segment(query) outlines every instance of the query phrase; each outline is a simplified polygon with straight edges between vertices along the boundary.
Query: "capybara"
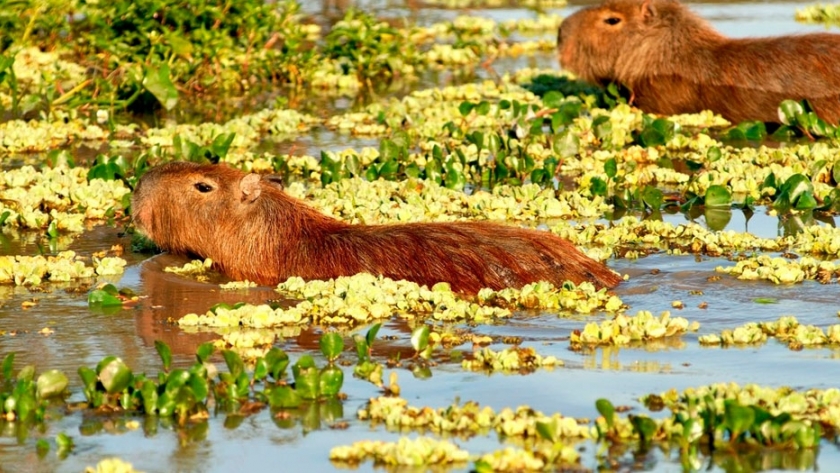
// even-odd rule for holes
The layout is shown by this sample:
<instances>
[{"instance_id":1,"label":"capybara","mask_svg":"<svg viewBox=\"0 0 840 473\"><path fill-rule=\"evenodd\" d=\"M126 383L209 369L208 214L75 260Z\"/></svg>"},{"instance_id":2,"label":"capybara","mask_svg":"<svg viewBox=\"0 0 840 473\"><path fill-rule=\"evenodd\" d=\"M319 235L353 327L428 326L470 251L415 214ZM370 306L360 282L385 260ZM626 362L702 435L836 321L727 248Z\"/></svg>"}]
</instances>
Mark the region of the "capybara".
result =
<instances>
[{"instance_id":1,"label":"capybara","mask_svg":"<svg viewBox=\"0 0 840 473\"><path fill-rule=\"evenodd\" d=\"M647 112L669 115L710 110L733 122L748 120L779 122L778 106L784 99L807 100L819 117L836 126L840 120L840 35L823 33L744 39L729 38L722 35L676 0L608 0L602 4L577 11L562 22L558 32L558 55L561 66L588 82L604 85L614 81L630 89L632 103Z\"/></svg>"},{"instance_id":2,"label":"capybara","mask_svg":"<svg viewBox=\"0 0 840 473\"><path fill-rule=\"evenodd\" d=\"M620 276L601 263L587 257L567 241L549 232L481 222L445 223L416 223L381 225L352 225L322 214L301 201L286 194L274 180L243 172L224 165L199 165L194 163L174 162L152 168L139 180L133 197L132 212L136 227L165 251L211 258L221 272L235 279L247 279L260 284L277 284L294 275L309 279L326 279L366 272L398 280L403 279L429 286L446 281L455 292L473 294L486 287L498 290L544 280L559 286L568 280L578 284L589 280L599 287L613 287L621 281Z\"/></svg>"}]
</instances>

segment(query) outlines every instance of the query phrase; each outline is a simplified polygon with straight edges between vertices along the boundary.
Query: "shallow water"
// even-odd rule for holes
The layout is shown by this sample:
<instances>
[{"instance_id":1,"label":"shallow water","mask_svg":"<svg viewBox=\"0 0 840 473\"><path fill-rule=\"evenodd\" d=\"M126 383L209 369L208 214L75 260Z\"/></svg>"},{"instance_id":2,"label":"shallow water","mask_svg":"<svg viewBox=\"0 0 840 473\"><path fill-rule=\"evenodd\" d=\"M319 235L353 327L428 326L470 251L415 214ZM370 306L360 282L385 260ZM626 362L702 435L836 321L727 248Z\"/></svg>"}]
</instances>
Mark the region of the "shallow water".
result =
<instances>
[{"instance_id":1,"label":"shallow water","mask_svg":"<svg viewBox=\"0 0 840 473\"><path fill-rule=\"evenodd\" d=\"M749 348L703 348L696 337L752 321L773 320L782 315L795 315L802 323L824 326L840 322L837 284L825 286L812 281L790 286L738 281L726 275L714 283L707 280L716 266L734 264L722 258L657 255L635 260L610 261L611 267L632 277L616 291L631 308L630 313L643 309L657 313L666 310L702 324L699 333L635 348L603 348L581 353L568 350L568 336L589 321L601 321L603 316L560 317L550 313L522 313L503 323L463 328L480 335L521 337L525 346L534 346L541 355L554 355L566 361L565 367L523 375L468 373L456 363L443 363L431 369L431 379L414 378L408 369L397 369L403 396L413 405L443 407L457 400L474 400L497 409L525 404L543 412L594 418L594 400L603 397L646 413L637 400L640 395L725 381L800 388L838 387L840 349L791 350L775 341ZM345 367L345 401L334 419L278 421L267 409L247 418L212 416L208 424L179 430L153 419L68 413L48 422L44 432L31 432L23 439L0 420L0 471L79 471L107 456L118 456L147 472L192 471L212 472L277 470L318 471L333 469L327 458L330 448L362 439L396 439L398 434L357 421L354 412L379 391L373 385L353 378ZM95 365L107 354L119 355L136 372L156 373L161 367L153 342L162 339L172 347L176 366L192 364L197 344L217 337L209 333L186 334L167 319L205 310L217 302L259 302L275 297L271 287L231 292L162 272L162 267L184 261L167 255L152 257L128 254L130 266L115 282L144 296L138 306L109 315L88 310L85 292L67 292L72 287L52 286L44 293L0 285L0 347L3 353L17 352L16 368L33 363L39 372L54 367L70 375L73 401L82 401L77 367ZM742 36L813 31L822 27L797 24L792 20L795 7L806 3L695 3L692 7L727 35ZM812 452L784 454L777 452L743 458L738 471L793 469L840 471L840 449L825 440L815 457ZM118 243L131 247L120 228L99 227L61 245L85 255ZM301 152L377 146L378 142L321 131L295 141ZM779 220L758 210L750 219L735 210L726 228L771 238L786 232ZM410 329L403 321L385 323L374 353L411 356ZM681 471L677 452L655 452L635 467L630 448L620 457L623 470ZM391 16L414 13L422 23L455 17L457 12L432 8L413 12L397 1L361 3ZM77 446L67 459L58 459L53 450L40 460L35 454L35 438L53 439L60 431L72 436ZM276 345L293 354L317 353L318 329L286 334ZM499 61L494 66L499 72L525 66L554 67L554 57L550 55ZM501 448L495 433L455 442L475 454ZM0 254L35 254L45 250L33 242L0 241ZM513 7L488 10L470 10L471 14L503 19L533 15L530 11ZM584 468L597 468L594 443L581 442ZM715 471L736 470L725 455L708 464ZM348 431L329 427L339 420L350 422ZM346 99L335 99L337 110L354 106ZM684 215L664 215L672 223L686 221ZM37 333L45 326L56 331L48 337ZM22 302L34 299L37 305L24 311ZM676 299L686 303L681 311L670 306ZM577 5L558 10L563 16L576 9ZM775 299L774 305L757 303L760 298ZM140 421L139 427L126 426L128 420ZM370 463L359 466L362 471L374 470ZM702 289L703 295L689 294Z\"/></svg>"}]
</instances>

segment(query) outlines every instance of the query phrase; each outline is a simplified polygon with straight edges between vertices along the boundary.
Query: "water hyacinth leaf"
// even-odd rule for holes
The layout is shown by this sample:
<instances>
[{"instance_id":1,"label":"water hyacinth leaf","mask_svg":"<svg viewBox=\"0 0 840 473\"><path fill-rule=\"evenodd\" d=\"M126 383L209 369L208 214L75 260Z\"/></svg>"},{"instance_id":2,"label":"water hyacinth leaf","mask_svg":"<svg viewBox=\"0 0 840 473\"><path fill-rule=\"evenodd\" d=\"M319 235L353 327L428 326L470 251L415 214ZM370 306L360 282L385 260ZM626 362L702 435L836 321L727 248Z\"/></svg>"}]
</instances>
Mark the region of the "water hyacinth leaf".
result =
<instances>
[{"instance_id":1,"label":"water hyacinth leaf","mask_svg":"<svg viewBox=\"0 0 840 473\"><path fill-rule=\"evenodd\" d=\"M66 375L61 371L53 369L45 372L40 375L36 381L37 395L39 399L44 399L58 395L64 392L68 385L69 381Z\"/></svg>"},{"instance_id":2,"label":"water hyacinth leaf","mask_svg":"<svg viewBox=\"0 0 840 473\"><path fill-rule=\"evenodd\" d=\"M607 182L598 177L593 177L590 182L590 192L594 195L606 196L608 188Z\"/></svg>"},{"instance_id":3,"label":"water hyacinth leaf","mask_svg":"<svg viewBox=\"0 0 840 473\"><path fill-rule=\"evenodd\" d=\"M254 370L253 377L254 381L260 381L264 379L268 376L269 371L267 363L263 357L256 358L254 365Z\"/></svg>"},{"instance_id":4,"label":"water hyacinth leaf","mask_svg":"<svg viewBox=\"0 0 840 473\"><path fill-rule=\"evenodd\" d=\"M268 366L269 372L274 380L280 380L284 374L287 367L290 361L288 355L281 349L273 347L266 354L264 358Z\"/></svg>"},{"instance_id":5,"label":"water hyacinth leaf","mask_svg":"<svg viewBox=\"0 0 840 473\"><path fill-rule=\"evenodd\" d=\"M797 117L806 112L805 109L800 102L792 100L783 100L779 106L778 111L778 115L781 122L785 125L791 126L797 124Z\"/></svg>"},{"instance_id":6,"label":"water hyacinth leaf","mask_svg":"<svg viewBox=\"0 0 840 473\"><path fill-rule=\"evenodd\" d=\"M720 185L712 185L707 190L704 199L705 205L709 207L729 207L732 202L732 198L731 193L727 187Z\"/></svg>"},{"instance_id":7,"label":"water hyacinth leaf","mask_svg":"<svg viewBox=\"0 0 840 473\"><path fill-rule=\"evenodd\" d=\"M213 353L215 349L213 342L205 342L198 346L196 350L196 355L198 363L204 363Z\"/></svg>"},{"instance_id":8,"label":"water hyacinth leaf","mask_svg":"<svg viewBox=\"0 0 840 473\"><path fill-rule=\"evenodd\" d=\"M330 362L332 362L341 355L344 348L344 341L342 336L335 332L329 332L321 336L319 340L319 346L322 353Z\"/></svg>"},{"instance_id":9,"label":"water hyacinth leaf","mask_svg":"<svg viewBox=\"0 0 840 473\"><path fill-rule=\"evenodd\" d=\"M663 200L663 195L662 191L652 186L647 185L644 189L642 193L642 198L646 205L647 205L652 209L657 210L661 207Z\"/></svg>"},{"instance_id":10,"label":"water hyacinth leaf","mask_svg":"<svg viewBox=\"0 0 840 473\"><path fill-rule=\"evenodd\" d=\"M322 369L320 373L320 385L319 387L321 395L328 398L337 397L342 387L344 378L342 369L333 365L331 365Z\"/></svg>"},{"instance_id":11,"label":"water hyacinth leaf","mask_svg":"<svg viewBox=\"0 0 840 473\"><path fill-rule=\"evenodd\" d=\"M796 205L799 199L804 195L809 194L812 198L814 193L813 185L808 177L802 174L798 173L790 176L781 187L780 195L785 194L791 204Z\"/></svg>"},{"instance_id":12,"label":"water hyacinth leaf","mask_svg":"<svg viewBox=\"0 0 840 473\"><path fill-rule=\"evenodd\" d=\"M649 443L652 439L657 427L654 420L646 416L637 416L631 415L629 418L634 430L640 437L643 444Z\"/></svg>"},{"instance_id":13,"label":"water hyacinth leaf","mask_svg":"<svg viewBox=\"0 0 840 473\"><path fill-rule=\"evenodd\" d=\"M424 350L428 346L430 330L427 325L423 325L413 330L411 337L411 344L417 353L419 353Z\"/></svg>"},{"instance_id":14,"label":"water hyacinth leaf","mask_svg":"<svg viewBox=\"0 0 840 473\"><path fill-rule=\"evenodd\" d=\"M712 163L718 161L722 157L722 153L719 147L713 146L708 149L707 154L707 158L708 162Z\"/></svg>"},{"instance_id":15,"label":"water hyacinth leaf","mask_svg":"<svg viewBox=\"0 0 840 473\"><path fill-rule=\"evenodd\" d=\"M556 422L550 422L536 421L536 430L539 436L545 440L553 442L557 439Z\"/></svg>"},{"instance_id":16,"label":"water hyacinth leaf","mask_svg":"<svg viewBox=\"0 0 840 473\"><path fill-rule=\"evenodd\" d=\"M244 363L240 356L236 352L229 350L224 350L222 354L225 361L228 369L233 378L238 378L240 374L244 372L245 368Z\"/></svg>"},{"instance_id":17,"label":"water hyacinth leaf","mask_svg":"<svg viewBox=\"0 0 840 473\"><path fill-rule=\"evenodd\" d=\"M160 357L163 364L164 371L168 371L171 365L172 357L171 350L169 346L164 342L160 340L155 340L154 344L156 350Z\"/></svg>"},{"instance_id":18,"label":"water hyacinth leaf","mask_svg":"<svg viewBox=\"0 0 840 473\"><path fill-rule=\"evenodd\" d=\"M592 125L593 130L595 135L600 141L604 142L608 142L608 140L612 135L612 123L609 117L602 115L593 120Z\"/></svg>"},{"instance_id":19,"label":"water hyacinth leaf","mask_svg":"<svg viewBox=\"0 0 840 473\"><path fill-rule=\"evenodd\" d=\"M90 307L116 307L122 305L122 301L117 297L102 289L98 289L91 292L88 296L88 302Z\"/></svg>"},{"instance_id":20,"label":"water hyacinth leaf","mask_svg":"<svg viewBox=\"0 0 840 473\"><path fill-rule=\"evenodd\" d=\"M726 228L732 217L732 211L730 208L714 207L706 207L703 214L707 227L711 230L716 231L720 231Z\"/></svg>"},{"instance_id":21,"label":"water hyacinth leaf","mask_svg":"<svg viewBox=\"0 0 840 473\"><path fill-rule=\"evenodd\" d=\"M765 298L761 297L763 298L755 298L753 301L760 304L774 304L778 303L778 300L774 298Z\"/></svg>"},{"instance_id":22,"label":"water hyacinth leaf","mask_svg":"<svg viewBox=\"0 0 840 473\"><path fill-rule=\"evenodd\" d=\"M724 404L724 424L730 431L731 436L730 441L733 441L743 433L748 431L752 427L755 420L755 413L751 406L746 406L740 405L736 400L727 400Z\"/></svg>"},{"instance_id":23,"label":"water hyacinth leaf","mask_svg":"<svg viewBox=\"0 0 840 473\"><path fill-rule=\"evenodd\" d=\"M488 114L490 110L491 106L489 102L485 100L481 100L475 108L476 113L481 116L484 116Z\"/></svg>"},{"instance_id":24,"label":"water hyacinth leaf","mask_svg":"<svg viewBox=\"0 0 840 473\"><path fill-rule=\"evenodd\" d=\"M191 373L189 377L187 385L189 386L194 397L197 401L201 402L205 401L209 393L209 387L207 379L201 376Z\"/></svg>"},{"instance_id":25,"label":"water hyacinth leaf","mask_svg":"<svg viewBox=\"0 0 840 473\"><path fill-rule=\"evenodd\" d=\"M320 379L320 374L311 355L304 355L293 365L292 369L295 382L295 389L303 399L316 399L319 397Z\"/></svg>"},{"instance_id":26,"label":"water hyacinth leaf","mask_svg":"<svg viewBox=\"0 0 840 473\"><path fill-rule=\"evenodd\" d=\"M13 397L15 398L14 411L18 419L22 421L28 421L33 417L37 408L37 402L33 394L29 390L22 392Z\"/></svg>"},{"instance_id":27,"label":"water hyacinth leaf","mask_svg":"<svg viewBox=\"0 0 840 473\"><path fill-rule=\"evenodd\" d=\"M278 386L272 388L267 394L267 399L268 403L271 408L279 409L296 408L303 402L298 392L288 386Z\"/></svg>"},{"instance_id":28,"label":"water hyacinth leaf","mask_svg":"<svg viewBox=\"0 0 840 473\"><path fill-rule=\"evenodd\" d=\"M559 108L562 104L565 98L561 92L555 91L549 91L542 97L543 105L547 108Z\"/></svg>"},{"instance_id":29,"label":"water hyacinth leaf","mask_svg":"<svg viewBox=\"0 0 840 473\"><path fill-rule=\"evenodd\" d=\"M10 352L4 357L2 365L2 371L3 379L7 381L11 381L12 377L13 369L13 365L15 356L15 352Z\"/></svg>"},{"instance_id":30,"label":"water hyacinth leaf","mask_svg":"<svg viewBox=\"0 0 840 473\"><path fill-rule=\"evenodd\" d=\"M368 346L372 347L375 340L376 342L376 336L379 332L379 329L382 328L382 323L380 322L375 324L365 332L365 339L367 342Z\"/></svg>"},{"instance_id":31,"label":"water hyacinth leaf","mask_svg":"<svg viewBox=\"0 0 840 473\"><path fill-rule=\"evenodd\" d=\"M17 376L17 380L20 381L29 382L34 380L35 369L34 365L26 365L18 372Z\"/></svg>"},{"instance_id":32,"label":"water hyacinth leaf","mask_svg":"<svg viewBox=\"0 0 840 473\"><path fill-rule=\"evenodd\" d=\"M143 409L146 414L153 414L157 411L158 403L158 397L157 386L150 380L145 380L142 385L140 392L141 396Z\"/></svg>"},{"instance_id":33,"label":"water hyacinth leaf","mask_svg":"<svg viewBox=\"0 0 840 473\"><path fill-rule=\"evenodd\" d=\"M235 137L235 133L231 132L232 133L222 134L216 136L210 146L211 152L218 158L222 159L226 157L230 147L233 142Z\"/></svg>"},{"instance_id":34,"label":"water hyacinth leaf","mask_svg":"<svg viewBox=\"0 0 840 473\"><path fill-rule=\"evenodd\" d=\"M166 380L165 387L166 392L174 393L183 386L186 385L189 380L191 375L189 371L182 369L176 369L169 373Z\"/></svg>"},{"instance_id":35,"label":"water hyacinth leaf","mask_svg":"<svg viewBox=\"0 0 840 473\"><path fill-rule=\"evenodd\" d=\"M170 70L169 66L164 64L159 69L149 66L146 67L144 77L142 83L143 87L155 97L163 108L167 110L171 110L177 105L178 99L178 92L170 78Z\"/></svg>"},{"instance_id":36,"label":"water hyacinth leaf","mask_svg":"<svg viewBox=\"0 0 840 473\"><path fill-rule=\"evenodd\" d=\"M608 428L612 429L614 423L615 413L615 409L613 405L609 399L601 398L596 401L595 406L600 415L604 417Z\"/></svg>"},{"instance_id":37,"label":"water hyacinth leaf","mask_svg":"<svg viewBox=\"0 0 840 473\"><path fill-rule=\"evenodd\" d=\"M101 361L97 366L97 370L99 380L105 389L107 393L111 394L123 391L129 385L133 378L132 372L126 364L119 358L112 356L108 356Z\"/></svg>"},{"instance_id":38,"label":"water hyacinth leaf","mask_svg":"<svg viewBox=\"0 0 840 473\"><path fill-rule=\"evenodd\" d=\"M176 406L176 402L173 394L168 391L164 391L163 393L159 395L157 403L157 408L158 414L162 417L170 417L175 411Z\"/></svg>"},{"instance_id":39,"label":"water hyacinth leaf","mask_svg":"<svg viewBox=\"0 0 840 473\"><path fill-rule=\"evenodd\" d=\"M466 117L473 110L475 106L476 105L472 103L467 101L465 101L460 104L458 108L460 113L462 117Z\"/></svg>"},{"instance_id":40,"label":"water hyacinth leaf","mask_svg":"<svg viewBox=\"0 0 840 473\"><path fill-rule=\"evenodd\" d=\"M617 176L617 162L615 158L611 158L606 160L604 166L604 171L608 178L613 179Z\"/></svg>"},{"instance_id":41,"label":"water hyacinth leaf","mask_svg":"<svg viewBox=\"0 0 840 473\"><path fill-rule=\"evenodd\" d=\"M71 449L74 445L73 441L71 437L62 432L56 436L56 442L58 449L63 450L67 450Z\"/></svg>"},{"instance_id":42,"label":"water hyacinth leaf","mask_svg":"<svg viewBox=\"0 0 840 473\"><path fill-rule=\"evenodd\" d=\"M96 371L88 367L82 366L77 371L81 379L82 379L85 390L91 390L95 389L98 378Z\"/></svg>"},{"instance_id":43,"label":"water hyacinth leaf","mask_svg":"<svg viewBox=\"0 0 840 473\"><path fill-rule=\"evenodd\" d=\"M355 346L356 352L360 363L368 359L369 355L369 346L365 338L359 334L354 334L353 339Z\"/></svg>"},{"instance_id":44,"label":"water hyacinth leaf","mask_svg":"<svg viewBox=\"0 0 840 473\"><path fill-rule=\"evenodd\" d=\"M566 130L553 138L552 145L553 151L561 158L566 159L576 157L579 153L580 147L580 143L578 135L568 130Z\"/></svg>"},{"instance_id":45,"label":"water hyacinth leaf","mask_svg":"<svg viewBox=\"0 0 840 473\"><path fill-rule=\"evenodd\" d=\"M11 213L9 210L6 210L1 213L0 214L0 226L2 226L7 220Z\"/></svg>"}]
</instances>

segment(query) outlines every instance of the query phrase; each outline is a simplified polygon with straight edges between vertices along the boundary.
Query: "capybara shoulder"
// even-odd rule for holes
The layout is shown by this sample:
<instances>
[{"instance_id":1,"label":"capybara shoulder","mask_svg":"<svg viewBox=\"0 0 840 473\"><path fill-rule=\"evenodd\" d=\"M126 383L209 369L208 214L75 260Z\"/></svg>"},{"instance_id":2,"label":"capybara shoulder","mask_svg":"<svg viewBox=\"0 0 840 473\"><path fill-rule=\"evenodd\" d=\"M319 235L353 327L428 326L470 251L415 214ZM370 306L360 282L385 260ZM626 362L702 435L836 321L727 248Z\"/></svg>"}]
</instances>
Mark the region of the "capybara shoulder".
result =
<instances>
[{"instance_id":1,"label":"capybara shoulder","mask_svg":"<svg viewBox=\"0 0 840 473\"><path fill-rule=\"evenodd\" d=\"M840 119L840 54L840 35L824 33L758 38L728 38L715 31L708 23L675 0L609 0L599 5L579 10L562 23L558 32L558 56L562 67L580 76L582 80L603 85L616 81L631 90L633 104L648 112L668 115L711 110L734 122L749 120L779 122L777 108L782 99L807 100L821 118L836 125Z\"/></svg>"},{"instance_id":2,"label":"capybara shoulder","mask_svg":"<svg viewBox=\"0 0 840 473\"><path fill-rule=\"evenodd\" d=\"M189 163L170 163L150 169L139 181L133 198L132 211L136 227L165 251L211 258L219 269L232 278L249 280L263 284L277 284L294 275L309 279L328 279L363 272L430 285L447 281L456 292L475 293L483 288L502 289L544 280L559 285L569 280L577 284L589 281L600 287L612 287L620 283L621 277L601 263L588 258L569 242L549 232L481 222L396 224L392 225L351 225L322 214L301 201L286 194L274 180L242 172L224 165L200 165Z\"/></svg>"}]
</instances>

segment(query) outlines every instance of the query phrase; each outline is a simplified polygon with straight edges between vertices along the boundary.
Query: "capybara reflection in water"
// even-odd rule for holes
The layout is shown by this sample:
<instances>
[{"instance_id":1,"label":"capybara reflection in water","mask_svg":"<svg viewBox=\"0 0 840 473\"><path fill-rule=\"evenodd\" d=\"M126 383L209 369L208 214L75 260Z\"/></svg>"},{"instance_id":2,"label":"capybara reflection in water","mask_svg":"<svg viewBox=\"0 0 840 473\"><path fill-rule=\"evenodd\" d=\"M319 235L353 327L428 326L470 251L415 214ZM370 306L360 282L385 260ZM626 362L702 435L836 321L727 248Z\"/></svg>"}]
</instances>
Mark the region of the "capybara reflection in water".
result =
<instances>
[{"instance_id":1,"label":"capybara reflection in water","mask_svg":"<svg viewBox=\"0 0 840 473\"><path fill-rule=\"evenodd\" d=\"M589 281L600 287L613 287L621 281L620 276L601 263L587 257L567 241L548 232L482 222L444 223L416 223L385 225L351 225L320 213L303 202L286 194L275 181L224 166L176 162L152 168L138 182L132 202L133 219L139 229L166 252L212 258L219 270L232 278L264 284L277 284L294 275L309 279L328 279L363 272L412 281L429 287L439 282L448 282L454 291L473 294L486 287L498 290L544 280L559 286L568 280L577 284Z\"/></svg>"},{"instance_id":2,"label":"capybara reflection in water","mask_svg":"<svg viewBox=\"0 0 840 473\"><path fill-rule=\"evenodd\" d=\"M819 117L836 126L840 120L840 35L821 33L761 38L728 38L715 31L709 24L675 0L608 0L600 5L582 9L564 20L558 32L558 53L561 66L578 75L585 81L602 85L617 81L632 91L632 103L647 112L669 115L710 110L733 122L748 120L779 122L778 106L784 99L807 100Z\"/></svg>"}]
</instances>

